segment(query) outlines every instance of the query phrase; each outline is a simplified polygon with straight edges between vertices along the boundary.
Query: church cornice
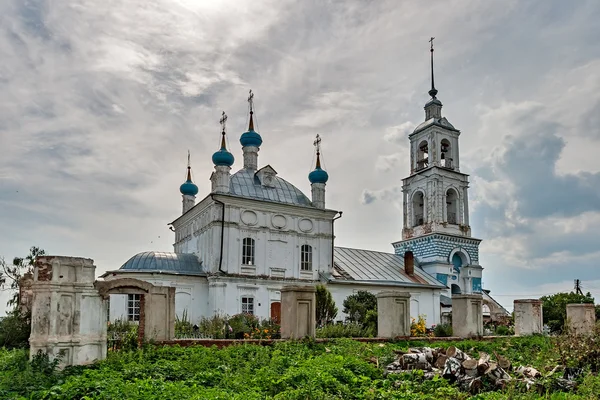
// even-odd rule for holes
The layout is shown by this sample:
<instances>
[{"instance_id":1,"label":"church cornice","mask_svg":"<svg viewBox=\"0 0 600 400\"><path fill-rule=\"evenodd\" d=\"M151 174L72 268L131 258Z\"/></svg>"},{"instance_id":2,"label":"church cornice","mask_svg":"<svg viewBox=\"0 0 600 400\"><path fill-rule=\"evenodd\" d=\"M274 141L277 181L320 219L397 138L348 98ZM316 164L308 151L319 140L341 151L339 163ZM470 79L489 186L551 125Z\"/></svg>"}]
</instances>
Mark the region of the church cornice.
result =
<instances>
[{"instance_id":1,"label":"church cornice","mask_svg":"<svg viewBox=\"0 0 600 400\"><path fill-rule=\"evenodd\" d=\"M311 217L317 219L331 220L337 215L338 211L330 209L320 209L313 207L308 207L297 205L265 201L232 195L222 194L214 195L218 200L223 202L228 205L249 209L254 211L271 212L276 212L285 213L292 216Z\"/></svg>"},{"instance_id":2,"label":"church cornice","mask_svg":"<svg viewBox=\"0 0 600 400\"><path fill-rule=\"evenodd\" d=\"M471 237L467 237L445 233L432 233L408 239L395 242L391 243L395 250L405 244L421 242L422 241L426 241L429 239L440 239L447 240L454 243L459 244L478 244L482 242L482 239L479 239Z\"/></svg>"},{"instance_id":3,"label":"church cornice","mask_svg":"<svg viewBox=\"0 0 600 400\"><path fill-rule=\"evenodd\" d=\"M435 165L432 165L428 167L414 172L406 178L403 178L403 181L416 177L421 177L424 179L432 177L443 178L453 178L452 175L457 175L463 177L467 181L470 175L456 170Z\"/></svg>"}]
</instances>

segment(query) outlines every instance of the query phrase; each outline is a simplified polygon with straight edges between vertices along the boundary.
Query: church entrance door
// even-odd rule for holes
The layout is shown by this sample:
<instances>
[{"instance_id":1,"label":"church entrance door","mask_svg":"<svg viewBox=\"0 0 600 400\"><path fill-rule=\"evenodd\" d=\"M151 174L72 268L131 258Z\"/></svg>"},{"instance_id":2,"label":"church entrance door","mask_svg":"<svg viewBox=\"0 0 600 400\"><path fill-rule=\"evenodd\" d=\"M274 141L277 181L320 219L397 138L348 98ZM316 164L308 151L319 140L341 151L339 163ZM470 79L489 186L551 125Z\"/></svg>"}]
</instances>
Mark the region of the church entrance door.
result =
<instances>
[{"instance_id":1,"label":"church entrance door","mask_svg":"<svg viewBox=\"0 0 600 400\"><path fill-rule=\"evenodd\" d=\"M271 305L270 313L270 317L273 322L279 323L281 320L281 302L272 302Z\"/></svg>"}]
</instances>

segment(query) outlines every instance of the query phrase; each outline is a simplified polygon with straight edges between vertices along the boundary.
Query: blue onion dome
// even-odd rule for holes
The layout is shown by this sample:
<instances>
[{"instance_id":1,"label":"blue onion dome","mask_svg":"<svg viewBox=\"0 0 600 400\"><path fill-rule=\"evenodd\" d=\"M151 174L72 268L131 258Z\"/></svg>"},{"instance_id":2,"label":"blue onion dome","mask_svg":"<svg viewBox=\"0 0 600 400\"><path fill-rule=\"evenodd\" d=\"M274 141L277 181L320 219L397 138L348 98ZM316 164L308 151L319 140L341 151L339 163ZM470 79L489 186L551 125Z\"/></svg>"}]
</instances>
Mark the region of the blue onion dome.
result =
<instances>
[{"instance_id":1,"label":"blue onion dome","mask_svg":"<svg viewBox=\"0 0 600 400\"><path fill-rule=\"evenodd\" d=\"M197 195L198 191L199 191L197 185L196 185L192 182L191 175L191 169L188 165L188 169L187 180L180 187L180 191L182 195L188 195L193 196Z\"/></svg>"},{"instance_id":2,"label":"blue onion dome","mask_svg":"<svg viewBox=\"0 0 600 400\"><path fill-rule=\"evenodd\" d=\"M253 117L253 113L251 110L250 115L249 127L248 131L243 133L240 138L240 142L242 147L251 146L260 147L262 143L262 139L259 133L254 130Z\"/></svg>"},{"instance_id":3,"label":"blue onion dome","mask_svg":"<svg viewBox=\"0 0 600 400\"><path fill-rule=\"evenodd\" d=\"M199 191L197 185L190 181L185 181L180 187L180 191L182 195L191 195L193 196L197 195L198 191Z\"/></svg>"},{"instance_id":4,"label":"blue onion dome","mask_svg":"<svg viewBox=\"0 0 600 400\"><path fill-rule=\"evenodd\" d=\"M213 164L217 166L227 166L231 167L233 165L234 161L234 156L225 148L221 148L221 149L214 153L212 157Z\"/></svg>"},{"instance_id":5,"label":"blue onion dome","mask_svg":"<svg viewBox=\"0 0 600 400\"><path fill-rule=\"evenodd\" d=\"M311 183L326 183L328 180L328 173L319 166L317 166L313 171L309 173L308 178Z\"/></svg>"}]
</instances>

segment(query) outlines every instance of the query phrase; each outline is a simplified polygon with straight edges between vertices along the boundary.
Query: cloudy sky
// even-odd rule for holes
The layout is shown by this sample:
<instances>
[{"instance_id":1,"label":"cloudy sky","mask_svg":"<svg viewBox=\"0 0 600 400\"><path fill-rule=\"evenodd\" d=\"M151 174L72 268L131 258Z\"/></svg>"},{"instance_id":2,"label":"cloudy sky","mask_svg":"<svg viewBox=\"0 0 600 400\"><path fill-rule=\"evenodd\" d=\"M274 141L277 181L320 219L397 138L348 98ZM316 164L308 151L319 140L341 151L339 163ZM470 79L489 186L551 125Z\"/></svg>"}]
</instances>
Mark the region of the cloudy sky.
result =
<instances>
[{"instance_id":1,"label":"cloudy sky","mask_svg":"<svg viewBox=\"0 0 600 400\"><path fill-rule=\"evenodd\" d=\"M321 134L328 173L327 205L345 213L336 224L337 245L392 252L391 242L401 239L401 179L409 174L407 133L425 118L422 107L428 99L428 39L436 36L436 82L445 115L461 132L461 170L471 175L471 218L474 236L483 239L480 261L484 267L484 285L507 307L515 297L536 296L572 288L575 277L600 300L600 75L600 5L597 0L498 1L460 0L449 1L283 0L5 0L0 5L0 255L9 260L36 244L50 253L94 258L99 272L117 268L135 253L147 250L172 251L173 235L166 226L181 213L179 186L184 180L187 150L191 150L194 175L202 198L210 189L211 155L218 148L220 112L228 113L229 142L236 159L234 171L242 167L239 137L245 128L248 89L254 90L258 127L264 140L258 164L271 164L281 176L310 194L307 176L312 164L314 135Z\"/></svg>"}]
</instances>

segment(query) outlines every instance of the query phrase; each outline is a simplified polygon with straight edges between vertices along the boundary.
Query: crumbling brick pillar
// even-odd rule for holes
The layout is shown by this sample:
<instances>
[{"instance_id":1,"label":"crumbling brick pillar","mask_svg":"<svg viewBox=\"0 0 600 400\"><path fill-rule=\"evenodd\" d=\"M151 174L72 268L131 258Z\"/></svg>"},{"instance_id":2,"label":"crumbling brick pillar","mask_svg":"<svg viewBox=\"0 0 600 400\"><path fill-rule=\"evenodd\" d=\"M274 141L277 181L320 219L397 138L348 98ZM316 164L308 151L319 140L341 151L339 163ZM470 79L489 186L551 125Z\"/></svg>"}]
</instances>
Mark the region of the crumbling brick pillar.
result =
<instances>
[{"instance_id":1,"label":"crumbling brick pillar","mask_svg":"<svg viewBox=\"0 0 600 400\"><path fill-rule=\"evenodd\" d=\"M107 320L105 303L94 287L95 267L92 259L60 256L43 256L36 259L32 288L32 327L30 339L30 356L34 355L40 350L53 358L61 355L61 365L81 365L105 358L107 350Z\"/></svg>"},{"instance_id":2,"label":"crumbling brick pillar","mask_svg":"<svg viewBox=\"0 0 600 400\"><path fill-rule=\"evenodd\" d=\"M536 334L541 334L543 331L543 320L542 301L535 299L519 299L514 301L514 327L516 336L520 336Z\"/></svg>"},{"instance_id":3,"label":"crumbling brick pillar","mask_svg":"<svg viewBox=\"0 0 600 400\"><path fill-rule=\"evenodd\" d=\"M385 291L377 294L377 314L378 336L379 337L392 339L399 336L410 336L411 321L410 320L410 293L406 292L389 291Z\"/></svg>"},{"instance_id":4,"label":"crumbling brick pillar","mask_svg":"<svg viewBox=\"0 0 600 400\"><path fill-rule=\"evenodd\" d=\"M595 304L567 304L566 309L567 324L570 331L576 335L586 335L594 333L596 319L595 314Z\"/></svg>"},{"instance_id":5,"label":"crumbling brick pillar","mask_svg":"<svg viewBox=\"0 0 600 400\"><path fill-rule=\"evenodd\" d=\"M300 286L287 286L282 288L281 293L281 337L286 338L297 339L305 337L315 337L316 321L316 290L314 287Z\"/></svg>"},{"instance_id":6,"label":"crumbling brick pillar","mask_svg":"<svg viewBox=\"0 0 600 400\"><path fill-rule=\"evenodd\" d=\"M456 294L452 296L452 321L453 335L463 338L473 338L483 336L483 324L482 305L483 301L481 295L469 294Z\"/></svg>"}]
</instances>

